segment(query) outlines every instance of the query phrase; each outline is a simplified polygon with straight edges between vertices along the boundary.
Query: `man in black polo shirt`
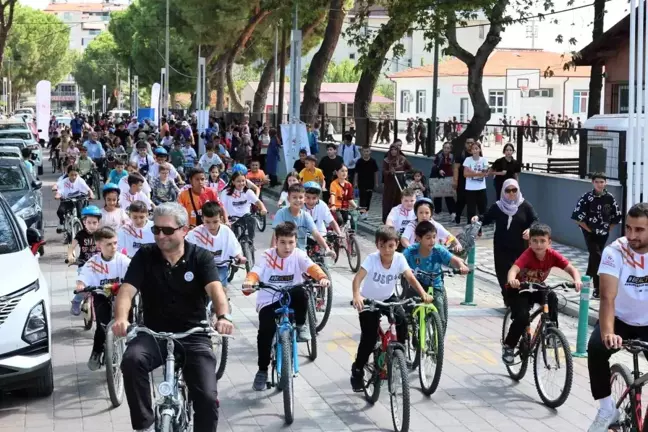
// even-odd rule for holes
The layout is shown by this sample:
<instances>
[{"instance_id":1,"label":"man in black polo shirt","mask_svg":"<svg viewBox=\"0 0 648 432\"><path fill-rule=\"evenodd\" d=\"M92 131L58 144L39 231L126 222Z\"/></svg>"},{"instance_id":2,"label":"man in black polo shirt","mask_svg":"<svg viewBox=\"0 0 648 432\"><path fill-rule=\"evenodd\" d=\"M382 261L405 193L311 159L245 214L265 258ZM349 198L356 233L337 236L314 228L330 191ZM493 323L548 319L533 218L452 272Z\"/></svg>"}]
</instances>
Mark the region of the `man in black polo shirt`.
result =
<instances>
[{"instance_id":1,"label":"man in black polo shirt","mask_svg":"<svg viewBox=\"0 0 648 432\"><path fill-rule=\"evenodd\" d=\"M217 319L216 330L222 334L231 334L233 326L228 310L228 305L212 255L206 250L186 242L184 238L188 230L188 214L180 204L174 202L160 205L154 210L154 224L152 228L156 244L144 246L133 257L116 300L114 332L117 336L125 336L133 297L139 290L142 299L144 325L156 332L182 332L201 325L201 321L205 320L208 297L212 299ZM156 341L150 335L140 334L127 346L121 365L124 378L124 387L130 411L132 427L139 431L154 431L154 423L149 378L149 372L163 365L167 353L165 341ZM194 432L216 432L218 420L216 360L212 350L211 339L205 334L196 334L181 340L184 356L183 375L192 398L195 415Z\"/></svg>"}]
</instances>

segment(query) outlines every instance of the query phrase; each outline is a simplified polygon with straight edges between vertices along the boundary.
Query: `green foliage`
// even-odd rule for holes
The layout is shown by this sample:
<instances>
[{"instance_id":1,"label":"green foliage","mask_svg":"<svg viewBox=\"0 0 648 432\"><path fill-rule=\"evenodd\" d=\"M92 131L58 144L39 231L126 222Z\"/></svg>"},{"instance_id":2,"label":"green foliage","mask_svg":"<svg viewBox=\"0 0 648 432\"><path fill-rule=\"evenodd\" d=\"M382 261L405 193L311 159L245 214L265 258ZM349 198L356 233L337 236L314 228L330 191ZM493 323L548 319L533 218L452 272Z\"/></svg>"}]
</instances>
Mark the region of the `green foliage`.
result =
<instances>
[{"instance_id":1,"label":"green foliage","mask_svg":"<svg viewBox=\"0 0 648 432\"><path fill-rule=\"evenodd\" d=\"M18 93L34 91L36 84L41 80L50 80L53 87L70 73L73 67L74 55L69 49L69 27L56 16L18 4L15 10L13 25L9 34L6 47L6 57L12 60L11 76L13 92Z\"/></svg>"},{"instance_id":2,"label":"green foliage","mask_svg":"<svg viewBox=\"0 0 648 432\"><path fill-rule=\"evenodd\" d=\"M390 99L394 99L395 91L395 85L393 81L387 80L382 81L378 82L375 89L375 93L381 96L386 97Z\"/></svg>"},{"instance_id":3,"label":"green foliage","mask_svg":"<svg viewBox=\"0 0 648 432\"><path fill-rule=\"evenodd\" d=\"M108 95L116 88L116 68L120 67L120 73L123 78L126 71L119 63L117 59L117 53L118 49L112 35L108 32L104 31L97 36L86 48L83 54L76 62L72 73L77 83L86 96L90 96L94 88L96 98L101 98L102 90L102 86L106 85Z\"/></svg>"},{"instance_id":4,"label":"green foliage","mask_svg":"<svg viewBox=\"0 0 648 432\"><path fill-rule=\"evenodd\" d=\"M348 59L346 59L336 64L333 60L329 64L324 78L324 82L337 83L357 83L360 78L361 72L352 61Z\"/></svg>"}]
</instances>

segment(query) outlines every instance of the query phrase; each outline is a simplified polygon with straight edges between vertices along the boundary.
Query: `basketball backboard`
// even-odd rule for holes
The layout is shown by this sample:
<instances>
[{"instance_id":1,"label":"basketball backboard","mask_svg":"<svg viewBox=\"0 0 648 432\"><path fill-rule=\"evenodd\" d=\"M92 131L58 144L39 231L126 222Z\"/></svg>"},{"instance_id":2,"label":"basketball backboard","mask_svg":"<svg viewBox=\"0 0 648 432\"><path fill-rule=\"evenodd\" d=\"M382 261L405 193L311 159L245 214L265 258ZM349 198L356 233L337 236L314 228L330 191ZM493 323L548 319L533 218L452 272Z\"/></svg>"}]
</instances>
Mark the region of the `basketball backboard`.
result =
<instances>
[{"instance_id":1,"label":"basketball backboard","mask_svg":"<svg viewBox=\"0 0 648 432\"><path fill-rule=\"evenodd\" d=\"M540 77L541 73L540 69L526 69L508 68L506 71L506 86L507 90L526 88L527 91L533 89L539 89L540 83Z\"/></svg>"}]
</instances>

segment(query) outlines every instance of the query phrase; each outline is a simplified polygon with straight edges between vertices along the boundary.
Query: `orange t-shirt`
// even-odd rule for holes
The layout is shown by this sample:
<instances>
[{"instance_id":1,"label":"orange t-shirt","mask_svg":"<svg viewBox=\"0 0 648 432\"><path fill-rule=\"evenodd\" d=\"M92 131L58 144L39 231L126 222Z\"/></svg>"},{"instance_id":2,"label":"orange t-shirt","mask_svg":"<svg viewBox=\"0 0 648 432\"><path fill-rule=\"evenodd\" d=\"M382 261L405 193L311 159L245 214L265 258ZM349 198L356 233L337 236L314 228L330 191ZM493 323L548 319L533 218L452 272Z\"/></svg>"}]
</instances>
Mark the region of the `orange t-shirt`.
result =
<instances>
[{"instance_id":1,"label":"orange t-shirt","mask_svg":"<svg viewBox=\"0 0 648 432\"><path fill-rule=\"evenodd\" d=\"M222 207L217 194L214 189L205 187L200 195L193 194L191 189L187 189L181 192L178 198L178 202L187 210L189 217L189 224L193 226L198 225L196 212L202 216L201 209L206 202L211 201L218 203ZM190 195L191 193L193 196L193 205ZM194 203L195 205L195 211L194 208Z\"/></svg>"},{"instance_id":2,"label":"orange t-shirt","mask_svg":"<svg viewBox=\"0 0 648 432\"><path fill-rule=\"evenodd\" d=\"M333 205L340 209L347 210L349 207L349 202L354 199L354 191L353 187L349 181L345 182L344 186L341 185L337 179L331 183L330 189L330 193L331 205Z\"/></svg>"},{"instance_id":3,"label":"orange t-shirt","mask_svg":"<svg viewBox=\"0 0 648 432\"><path fill-rule=\"evenodd\" d=\"M264 171L259 169L256 173L252 172L253 171L248 171L246 178L249 180L256 186L261 190L266 178Z\"/></svg>"}]
</instances>

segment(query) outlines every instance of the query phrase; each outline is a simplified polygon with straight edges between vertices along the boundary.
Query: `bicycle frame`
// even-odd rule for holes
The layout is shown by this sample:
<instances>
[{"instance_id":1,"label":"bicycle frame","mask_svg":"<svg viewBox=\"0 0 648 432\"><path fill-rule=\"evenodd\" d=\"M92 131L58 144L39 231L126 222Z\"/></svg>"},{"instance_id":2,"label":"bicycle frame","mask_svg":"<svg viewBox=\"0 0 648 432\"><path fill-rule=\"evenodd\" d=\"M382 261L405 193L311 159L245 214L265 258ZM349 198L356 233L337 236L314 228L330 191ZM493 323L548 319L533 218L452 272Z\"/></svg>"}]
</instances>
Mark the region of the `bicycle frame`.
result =
<instances>
[{"instance_id":1,"label":"bicycle frame","mask_svg":"<svg viewBox=\"0 0 648 432\"><path fill-rule=\"evenodd\" d=\"M281 334L285 332L290 332L292 347L291 351L292 355L293 372L293 376L295 376L299 373L298 354L296 335L294 327L290 321L289 315L295 312L287 306L290 304L290 297L287 293L288 300L284 304L282 299L282 306L274 311L278 315L277 320L277 326L275 334L275 356L277 364L276 371L281 371L282 363Z\"/></svg>"},{"instance_id":2,"label":"bicycle frame","mask_svg":"<svg viewBox=\"0 0 648 432\"><path fill-rule=\"evenodd\" d=\"M639 355L642 351L631 351L633 358L633 371L632 371L634 382L624 390L616 405L616 409L619 409L626 398L632 390L635 390L635 410L633 414L637 422L637 432L642 432L648 420L648 411L646 414L646 418L642 417L642 406L641 399L642 389L648 380L648 374L641 375L639 367Z\"/></svg>"},{"instance_id":3,"label":"bicycle frame","mask_svg":"<svg viewBox=\"0 0 648 432\"><path fill-rule=\"evenodd\" d=\"M415 320L418 319L418 328L419 346L422 351L425 347L426 334L426 330L425 321L428 314L434 312L438 313L438 310L434 304L430 303L428 304L421 304L416 306L413 310L412 315ZM435 333L435 344L438 343L438 335L439 334Z\"/></svg>"},{"instance_id":4,"label":"bicycle frame","mask_svg":"<svg viewBox=\"0 0 648 432\"><path fill-rule=\"evenodd\" d=\"M391 316L389 321L389 328L385 333L379 324L378 331L378 335L381 345L381 354L384 353L388 360L392 355L393 349L400 349L404 351L404 347L397 339L393 317ZM377 358L376 362L380 368L379 374L382 381L387 379L387 371L388 361L384 361L380 365ZM393 315L393 311L389 313Z\"/></svg>"}]
</instances>

